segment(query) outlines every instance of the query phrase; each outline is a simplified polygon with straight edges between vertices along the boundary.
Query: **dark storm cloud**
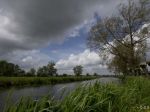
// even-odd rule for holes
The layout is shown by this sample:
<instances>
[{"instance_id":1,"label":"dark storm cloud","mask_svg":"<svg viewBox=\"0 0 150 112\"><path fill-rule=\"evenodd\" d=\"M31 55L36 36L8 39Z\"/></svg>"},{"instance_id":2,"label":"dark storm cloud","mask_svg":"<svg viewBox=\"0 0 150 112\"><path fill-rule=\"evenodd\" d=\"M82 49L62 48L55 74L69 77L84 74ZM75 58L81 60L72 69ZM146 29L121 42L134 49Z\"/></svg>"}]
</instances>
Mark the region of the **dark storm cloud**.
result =
<instances>
[{"instance_id":1,"label":"dark storm cloud","mask_svg":"<svg viewBox=\"0 0 150 112\"><path fill-rule=\"evenodd\" d=\"M99 11L102 16L106 15L111 14L107 12L112 12L112 8L122 0L115 0L115 2L111 0L0 0L0 23L0 51L6 52L9 51L16 49L31 49L39 47L46 44L50 42L62 41L68 30L75 27L75 26L80 25L83 21L87 19L87 20L91 18L95 11Z\"/></svg>"}]
</instances>

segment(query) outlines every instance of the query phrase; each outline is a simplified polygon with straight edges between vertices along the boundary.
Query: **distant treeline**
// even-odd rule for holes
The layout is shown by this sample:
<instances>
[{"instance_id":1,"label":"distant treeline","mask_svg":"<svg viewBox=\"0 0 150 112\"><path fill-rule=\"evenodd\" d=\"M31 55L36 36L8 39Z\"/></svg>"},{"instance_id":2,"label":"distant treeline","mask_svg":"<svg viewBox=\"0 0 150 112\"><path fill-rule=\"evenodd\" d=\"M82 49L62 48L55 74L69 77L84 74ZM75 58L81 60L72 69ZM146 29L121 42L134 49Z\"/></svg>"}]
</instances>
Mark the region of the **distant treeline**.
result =
<instances>
[{"instance_id":1,"label":"distant treeline","mask_svg":"<svg viewBox=\"0 0 150 112\"><path fill-rule=\"evenodd\" d=\"M0 76L22 76L26 74L24 70L19 67L21 66L11 63L6 62L8 61L3 60L1 61L0 62Z\"/></svg>"},{"instance_id":2,"label":"distant treeline","mask_svg":"<svg viewBox=\"0 0 150 112\"><path fill-rule=\"evenodd\" d=\"M0 76L6 76L11 77L16 76L21 77L25 76L30 77L37 76L41 77L54 76L58 76L57 69L55 66L55 62L52 61L47 64L47 65L40 67L36 70L35 68L32 68L28 71L26 71L19 66L19 65L8 62L4 60L1 60L0 63ZM75 66L72 70L74 71L75 76L79 76L82 75L83 71L83 67L80 65ZM68 74L62 74L62 76L68 76ZM92 75L96 76L99 74L95 73ZM90 76L89 72L88 74L87 72L86 76Z\"/></svg>"},{"instance_id":3,"label":"distant treeline","mask_svg":"<svg viewBox=\"0 0 150 112\"><path fill-rule=\"evenodd\" d=\"M56 76L57 74L57 69L55 68L55 64L54 62L50 62L45 66L41 67L37 70L33 68L32 68L28 71L27 72L18 65L16 64L10 63L4 60L1 60L0 63L0 76Z\"/></svg>"}]
</instances>

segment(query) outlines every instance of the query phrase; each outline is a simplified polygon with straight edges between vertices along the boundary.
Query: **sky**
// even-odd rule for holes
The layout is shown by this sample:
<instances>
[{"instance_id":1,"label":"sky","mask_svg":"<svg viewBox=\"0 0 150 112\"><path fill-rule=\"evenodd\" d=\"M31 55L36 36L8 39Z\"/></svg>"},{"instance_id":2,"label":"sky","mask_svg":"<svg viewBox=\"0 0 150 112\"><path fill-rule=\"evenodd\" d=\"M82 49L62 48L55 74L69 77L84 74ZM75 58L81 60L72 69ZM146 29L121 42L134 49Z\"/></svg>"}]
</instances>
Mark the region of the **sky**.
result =
<instances>
[{"instance_id":1,"label":"sky","mask_svg":"<svg viewBox=\"0 0 150 112\"><path fill-rule=\"evenodd\" d=\"M103 61L96 52L89 50L86 44L86 42L90 28L95 24L97 20L104 17L109 16L116 12L117 10L116 6L123 2L126 2L126 0L0 0L0 58L19 65L26 70L27 70L33 67L36 68L45 65L50 61L55 61L59 73L66 73L73 74L72 68L77 65L81 65L84 66L84 73L93 73L95 72L99 74L112 74L107 70L107 66L102 64Z\"/></svg>"}]
</instances>

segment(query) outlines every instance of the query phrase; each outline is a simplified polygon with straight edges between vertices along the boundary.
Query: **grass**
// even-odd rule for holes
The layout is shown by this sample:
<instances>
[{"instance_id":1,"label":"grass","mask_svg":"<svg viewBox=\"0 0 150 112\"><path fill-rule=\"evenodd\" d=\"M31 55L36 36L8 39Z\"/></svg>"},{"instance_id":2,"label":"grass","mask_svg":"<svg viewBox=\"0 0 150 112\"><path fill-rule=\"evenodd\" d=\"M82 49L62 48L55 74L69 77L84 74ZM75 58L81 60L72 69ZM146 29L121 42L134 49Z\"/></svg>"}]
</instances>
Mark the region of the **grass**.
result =
<instances>
[{"instance_id":1,"label":"grass","mask_svg":"<svg viewBox=\"0 0 150 112\"><path fill-rule=\"evenodd\" d=\"M107 84L105 85L98 82L93 85L85 86L81 86L66 97L61 101L56 101L51 98L47 97L45 97L37 101L34 100L30 98L25 98L21 99L19 103L11 105L8 105L5 111L3 112L150 112L150 80L146 78L142 77L128 77L125 81L125 83L120 85L114 84Z\"/></svg>"},{"instance_id":2,"label":"grass","mask_svg":"<svg viewBox=\"0 0 150 112\"><path fill-rule=\"evenodd\" d=\"M73 82L78 81L89 80L97 78L98 77L90 76L81 76L77 77L73 76L68 76L66 77L0 77L0 88L7 88L12 86L16 86L20 87L25 86L33 86L45 84L49 84L64 83Z\"/></svg>"}]
</instances>

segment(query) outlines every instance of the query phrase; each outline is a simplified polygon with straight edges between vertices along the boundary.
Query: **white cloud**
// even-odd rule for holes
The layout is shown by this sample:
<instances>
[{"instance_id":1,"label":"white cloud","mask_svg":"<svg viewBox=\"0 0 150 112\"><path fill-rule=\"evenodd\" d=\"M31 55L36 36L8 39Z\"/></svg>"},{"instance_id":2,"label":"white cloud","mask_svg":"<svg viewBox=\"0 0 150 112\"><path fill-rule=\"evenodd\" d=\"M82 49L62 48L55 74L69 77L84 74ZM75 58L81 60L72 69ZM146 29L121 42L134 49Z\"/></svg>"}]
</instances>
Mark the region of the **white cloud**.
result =
<instances>
[{"instance_id":1,"label":"white cloud","mask_svg":"<svg viewBox=\"0 0 150 112\"><path fill-rule=\"evenodd\" d=\"M88 72L88 73L92 73L96 72L100 74L110 74L107 69L107 66L102 64L103 63L103 59L99 57L99 55L93 51L91 53L90 50L86 49L84 52L80 53L75 55L76 54L72 54L66 59L61 59L56 63L56 67L57 67L59 71L57 72L62 73L68 73L73 74L72 68L77 65L82 65L84 68L84 74Z\"/></svg>"},{"instance_id":2,"label":"white cloud","mask_svg":"<svg viewBox=\"0 0 150 112\"><path fill-rule=\"evenodd\" d=\"M83 29L84 29L85 32L88 33L92 25L93 26L96 22L97 21L96 18L92 18L89 20L83 20L85 21L81 24L77 26L73 29L70 29L69 34L68 32L68 36L65 37L76 37L80 36L80 30ZM71 32L71 33L70 34L70 32Z\"/></svg>"},{"instance_id":3,"label":"white cloud","mask_svg":"<svg viewBox=\"0 0 150 112\"><path fill-rule=\"evenodd\" d=\"M23 57L22 62L26 62L31 61L33 60L32 56L28 56L24 58Z\"/></svg>"},{"instance_id":4,"label":"white cloud","mask_svg":"<svg viewBox=\"0 0 150 112\"><path fill-rule=\"evenodd\" d=\"M94 52L90 52L89 50L85 50L84 52L76 55L75 54L71 54L68 58L69 59L64 60L66 59L62 59L57 62L56 66L59 68L65 68L63 67L67 68L72 67L77 65L81 65L85 66L91 64L95 64L96 62L96 64L100 63L100 59L98 55Z\"/></svg>"},{"instance_id":5,"label":"white cloud","mask_svg":"<svg viewBox=\"0 0 150 112\"><path fill-rule=\"evenodd\" d=\"M45 65L50 61L53 60L51 57L45 54L38 50L30 50L26 51L16 50L18 51L14 51L0 57L2 59L8 60L10 62L20 65L23 69L28 70L31 68L33 68L33 67L37 69L39 67Z\"/></svg>"}]
</instances>

